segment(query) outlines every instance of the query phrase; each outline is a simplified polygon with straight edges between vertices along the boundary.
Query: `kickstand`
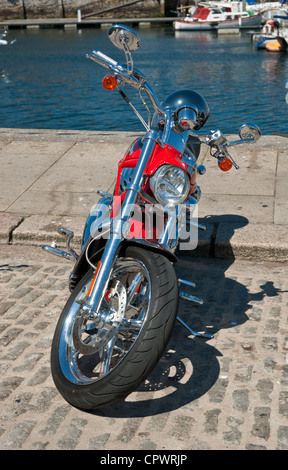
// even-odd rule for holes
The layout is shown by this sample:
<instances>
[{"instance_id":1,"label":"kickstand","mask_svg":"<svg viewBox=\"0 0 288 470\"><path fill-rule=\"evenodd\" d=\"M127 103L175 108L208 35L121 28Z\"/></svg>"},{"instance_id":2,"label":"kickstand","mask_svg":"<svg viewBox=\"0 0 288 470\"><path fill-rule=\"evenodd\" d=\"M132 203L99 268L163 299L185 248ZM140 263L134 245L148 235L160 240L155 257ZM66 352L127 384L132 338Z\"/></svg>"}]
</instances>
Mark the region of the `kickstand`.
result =
<instances>
[{"instance_id":1,"label":"kickstand","mask_svg":"<svg viewBox=\"0 0 288 470\"><path fill-rule=\"evenodd\" d=\"M206 338L210 339L214 337L212 334L206 333L200 333L193 330L178 316L177 315L177 319L189 332L195 336L199 337Z\"/></svg>"}]
</instances>

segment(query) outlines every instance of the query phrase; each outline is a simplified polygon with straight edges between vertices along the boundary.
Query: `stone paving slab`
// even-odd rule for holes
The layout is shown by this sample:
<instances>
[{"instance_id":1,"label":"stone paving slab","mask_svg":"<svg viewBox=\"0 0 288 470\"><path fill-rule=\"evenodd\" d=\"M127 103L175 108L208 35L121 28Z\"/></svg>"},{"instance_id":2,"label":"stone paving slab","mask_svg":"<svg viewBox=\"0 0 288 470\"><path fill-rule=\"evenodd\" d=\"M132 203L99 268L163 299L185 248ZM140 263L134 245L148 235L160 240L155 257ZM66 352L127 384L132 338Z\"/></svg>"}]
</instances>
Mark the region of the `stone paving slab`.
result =
<instances>
[{"instance_id":1,"label":"stone paving slab","mask_svg":"<svg viewBox=\"0 0 288 470\"><path fill-rule=\"evenodd\" d=\"M277 227L277 231L272 225L264 225L258 224L241 227L241 231L236 229L231 238L231 224L219 224L216 236L215 247L215 257L249 259L273 261L288 261L287 227L283 226Z\"/></svg>"},{"instance_id":2,"label":"stone paving slab","mask_svg":"<svg viewBox=\"0 0 288 470\"><path fill-rule=\"evenodd\" d=\"M0 215L0 243L4 243L7 244L11 242L12 236L13 231L15 230L17 226L19 226L24 219L23 217L18 216L8 213L3 213L1 214Z\"/></svg>"},{"instance_id":3,"label":"stone paving slab","mask_svg":"<svg viewBox=\"0 0 288 470\"><path fill-rule=\"evenodd\" d=\"M73 243L78 247L80 243L86 219L83 217L78 217L58 216L52 217L33 215L24 220L13 232L12 238L13 244L17 245L21 244L41 247L42 244L50 244L54 242L60 247L65 248L66 244L65 238L57 232L59 227L63 227L74 231L74 236Z\"/></svg>"},{"instance_id":4,"label":"stone paving slab","mask_svg":"<svg viewBox=\"0 0 288 470\"><path fill-rule=\"evenodd\" d=\"M188 450L288 450L288 355L287 310L288 274L286 265L282 263L262 263L237 260L182 259L176 269L181 276L196 282L196 288L191 288L192 293L204 299L204 304L195 306L181 301L178 314L195 330L214 332L214 338L210 341L193 337L177 322L167 350L148 380L124 401L106 410L88 413L75 409L64 401L55 388L51 377L49 360L51 342L57 319L68 296L67 284L71 263L58 258L52 259L36 247L12 246L1 244L0 249L0 399L0 450L89 450L116 451L143 450L147 452L177 450L183 453Z\"/></svg>"},{"instance_id":5,"label":"stone paving slab","mask_svg":"<svg viewBox=\"0 0 288 470\"><path fill-rule=\"evenodd\" d=\"M67 130L58 131L52 130L0 129L0 223L1 243L43 244L58 237L56 231L54 238L50 228L56 227L55 220L68 221L69 229L75 230L76 238L81 236L83 228L79 226L80 220L84 221L99 198L96 193L97 189L112 190L115 182L118 161L130 144L139 134L132 132L87 132ZM288 173L288 138L284 136L263 136L256 144L231 147L231 153L240 166L240 170L233 169L225 174L217 169L217 162L210 156L207 148L202 147L199 163L204 163L207 169L205 174L197 179L202 191L198 214L201 220L211 222L214 228L207 231L205 235L199 232L199 239L208 253L220 253L225 257L233 256L249 258L266 259L268 253L269 259L287 261L288 243L287 231L288 221L287 179ZM7 225L10 216L22 221L11 226ZM237 136L229 136L229 140L234 140ZM279 247L272 243L279 241ZM237 221L237 229L233 226Z\"/></svg>"},{"instance_id":6,"label":"stone paving slab","mask_svg":"<svg viewBox=\"0 0 288 470\"><path fill-rule=\"evenodd\" d=\"M220 258L230 258L266 260L288 262L288 242L286 226L277 226L257 224L245 225L247 220L239 226L239 221L244 218L235 216L235 223L231 222L231 217L229 224L224 216L219 217L215 216L207 219L199 219L200 223L206 226L206 231L198 230L198 247L192 251L187 249L185 243L180 245L176 254L183 254L193 257L199 256L204 257L210 256ZM24 219L20 217L0 214L0 243L12 243L12 245L40 246L54 242L60 248L65 249L66 245L65 239L57 231L59 227L64 227L75 232L72 244L75 250L79 250L85 222L85 217L75 217L59 216L51 217L34 215Z\"/></svg>"}]
</instances>

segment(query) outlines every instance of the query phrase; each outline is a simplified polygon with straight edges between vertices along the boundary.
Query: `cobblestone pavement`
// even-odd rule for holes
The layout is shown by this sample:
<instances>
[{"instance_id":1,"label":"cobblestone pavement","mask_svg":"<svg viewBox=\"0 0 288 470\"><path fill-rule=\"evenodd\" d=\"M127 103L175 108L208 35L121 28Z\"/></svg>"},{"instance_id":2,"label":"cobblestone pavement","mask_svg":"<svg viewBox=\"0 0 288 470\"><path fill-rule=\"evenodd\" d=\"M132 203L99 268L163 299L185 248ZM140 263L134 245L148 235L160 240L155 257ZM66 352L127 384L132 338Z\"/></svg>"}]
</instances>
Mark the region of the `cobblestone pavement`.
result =
<instances>
[{"instance_id":1,"label":"cobblestone pavement","mask_svg":"<svg viewBox=\"0 0 288 470\"><path fill-rule=\"evenodd\" d=\"M184 327L177 323L167 351L147 382L124 401L105 411L88 413L75 409L65 402L55 389L50 373L49 357L51 340L56 321L68 295L67 278L71 265L66 261L51 257L37 249L18 247L0 246L0 369L1 373L0 449L58 449L149 450L238 449L288 449L288 336L287 327L288 305L288 286L287 265L225 260L196 260L182 259L178 267L182 277L196 281L197 286L192 293L205 299L204 305L195 306L182 302L179 307L179 314L192 328L214 332L216 336L210 341L192 337Z\"/></svg>"}]
</instances>

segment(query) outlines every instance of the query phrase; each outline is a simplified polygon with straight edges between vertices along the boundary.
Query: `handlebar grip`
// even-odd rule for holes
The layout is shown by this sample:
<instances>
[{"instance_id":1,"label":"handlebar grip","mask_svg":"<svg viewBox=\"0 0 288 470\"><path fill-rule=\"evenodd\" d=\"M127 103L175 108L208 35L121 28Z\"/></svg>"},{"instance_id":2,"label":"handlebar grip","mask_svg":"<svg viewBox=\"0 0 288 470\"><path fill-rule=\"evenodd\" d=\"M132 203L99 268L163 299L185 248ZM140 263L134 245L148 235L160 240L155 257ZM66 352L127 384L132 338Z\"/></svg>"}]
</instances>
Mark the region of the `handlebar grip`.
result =
<instances>
[{"instance_id":1,"label":"handlebar grip","mask_svg":"<svg viewBox=\"0 0 288 470\"><path fill-rule=\"evenodd\" d=\"M95 61L99 64L107 68L115 67L119 64L116 61L99 51L94 50L91 54L92 55L87 54L86 58L87 57Z\"/></svg>"}]
</instances>

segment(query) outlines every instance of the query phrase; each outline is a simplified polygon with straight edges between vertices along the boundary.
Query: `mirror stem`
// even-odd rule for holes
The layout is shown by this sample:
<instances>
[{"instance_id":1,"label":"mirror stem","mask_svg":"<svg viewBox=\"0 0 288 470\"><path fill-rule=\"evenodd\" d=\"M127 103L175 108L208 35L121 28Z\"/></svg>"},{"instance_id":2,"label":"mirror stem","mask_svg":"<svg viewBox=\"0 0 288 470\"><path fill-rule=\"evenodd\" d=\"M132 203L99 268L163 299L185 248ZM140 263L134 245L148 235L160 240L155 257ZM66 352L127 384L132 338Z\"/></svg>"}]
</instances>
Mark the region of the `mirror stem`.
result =
<instances>
[{"instance_id":1,"label":"mirror stem","mask_svg":"<svg viewBox=\"0 0 288 470\"><path fill-rule=\"evenodd\" d=\"M122 42L125 54L127 66L127 71L130 76L133 72L133 61L131 53L129 48L126 42L126 40L124 36L121 40Z\"/></svg>"},{"instance_id":2,"label":"mirror stem","mask_svg":"<svg viewBox=\"0 0 288 470\"><path fill-rule=\"evenodd\" d=\"M255 142L255 139L253 138L249 139L243 139L235 141L234 141L229 142L225 145L229 147L231 146L238 145L242 144Z\"/></svg>"}]
</instances>

